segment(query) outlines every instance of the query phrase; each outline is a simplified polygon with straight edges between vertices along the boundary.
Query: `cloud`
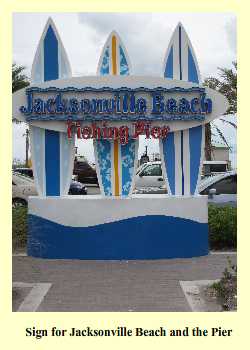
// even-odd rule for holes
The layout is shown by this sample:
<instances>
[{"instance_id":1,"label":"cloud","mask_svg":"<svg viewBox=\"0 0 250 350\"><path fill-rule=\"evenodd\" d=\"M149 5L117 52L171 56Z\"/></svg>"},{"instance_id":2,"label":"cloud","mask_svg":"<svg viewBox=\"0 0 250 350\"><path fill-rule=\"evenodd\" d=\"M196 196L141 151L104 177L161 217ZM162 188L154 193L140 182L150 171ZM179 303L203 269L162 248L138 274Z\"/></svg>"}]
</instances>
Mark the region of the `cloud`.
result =
<instances>
[{"instance_id":1,"label":"cloud","mask_svg":"<svg viewBox=\"0 0 250 350\"><path fill-rule=\"evenodd\" d=\"M167 25L165 21L157 21L157 14L145 13L132 13L134 14L126 13L82 13L78 14L79 22L85 27L87 26L93 30L99 38L98 43L99 44L101 40L103 46L112 30L116 30L119 34L123 42L127 49L132 65L133 74L138 75L161 75L162 65L163 60L172 29Z\"/></svg>"},{"instance_id":2,"label":"cloud","mask_svg":"<svg viewBox=\"0 0 250 350\"><path fill-rule=\"evenodd\" d=\"M237 21L236 17L232 17L225 25L225 29L227 34L228 42L229 46L234 54L236 55L237 51Z\"/></svg>"}]
</instances>

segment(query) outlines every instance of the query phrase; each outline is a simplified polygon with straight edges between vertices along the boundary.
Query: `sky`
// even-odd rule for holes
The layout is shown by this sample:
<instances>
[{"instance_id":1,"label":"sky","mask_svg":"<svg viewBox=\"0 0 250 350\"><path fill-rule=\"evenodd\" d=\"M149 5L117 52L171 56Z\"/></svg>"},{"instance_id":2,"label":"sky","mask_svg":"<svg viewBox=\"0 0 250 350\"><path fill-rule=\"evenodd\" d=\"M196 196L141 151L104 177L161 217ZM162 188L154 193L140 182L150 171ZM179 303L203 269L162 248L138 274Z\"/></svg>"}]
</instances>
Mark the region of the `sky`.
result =
<instances>
[{"instance_id":1,"label":"sky","mask_svg":"<svg viewBox=\"0 0 250 350\"><path fill-rule=\"evenodd\" d=\"M132 66L132 74L141 75L162 76L164 56L171 36L179 21L183 24L191 41L196 54L202 78L213 76L218 76L218 67L232 68L232 61L236 60L237 55L236 30L236 16L231 13L14 13L13 18L13 62L26 67L25 72L28 77L30 76L31 68L36 49L48 17L52 17L67 52L72 69L73 76L96 75L97 65L102 48L108 36L112 30L116 30L120 36L127 50ZM23 160L25 156L25 124L13 125L13 158ZM90 162L94 162L93 146L91 140L80 141L77 144L79 153L85 155ZM234 128L227 126L220 121L216 121L223 131L234 151L236 150L236 132ZM146 142L141 136L139 150L139 157L143 152L147 143L149 153L158 152L158 143L154 141ZM235 117L231 115L230 120L235 121ZM232 160L235 164L235 151ZM219 138L214 136L216 142Z\"/></svg>"}]
</instances>

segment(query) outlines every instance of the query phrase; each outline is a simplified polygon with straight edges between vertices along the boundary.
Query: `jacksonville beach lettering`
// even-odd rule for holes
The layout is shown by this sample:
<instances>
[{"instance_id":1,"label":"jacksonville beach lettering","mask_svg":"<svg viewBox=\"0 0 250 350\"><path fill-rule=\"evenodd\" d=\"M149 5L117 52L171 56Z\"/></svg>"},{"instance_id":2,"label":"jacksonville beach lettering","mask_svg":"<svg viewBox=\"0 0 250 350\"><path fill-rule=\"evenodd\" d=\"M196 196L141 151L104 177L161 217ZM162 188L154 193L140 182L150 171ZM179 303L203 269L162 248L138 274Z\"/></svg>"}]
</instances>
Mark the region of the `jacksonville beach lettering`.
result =
<instances>
[{"instance_id":1,"label":"jacksonville beach lettering","mask_svg":"<svg viewBox=\"0 0 250 350\"><path fill-rule=\"evenodd\" d=\"M162 88L156 89L147 89L141 88L134 90L125 91L117 89L103 88L103 90L91 88L80 89L72 88L54 88L40 89L35 87L26 89L26 106L21 106L19 111L27 117L27 120L44 120L49 119L60 120L75 119L87 120L90 115L93 120L112 120L130 120L143 118L153 120L158 119L162 116L166 116L166 120L177 120L204 119L206 114L212 113L212 100L207 98L203 88L186 89L182 88L173 88L168 91ZM91 93L95 93L96 97L86 98ZM195 92L195 96L191 96L190 92ZM47 99L43 96L51 94ZM69 92L71 97L66 97Z\"/></svg>"}]
</instances>

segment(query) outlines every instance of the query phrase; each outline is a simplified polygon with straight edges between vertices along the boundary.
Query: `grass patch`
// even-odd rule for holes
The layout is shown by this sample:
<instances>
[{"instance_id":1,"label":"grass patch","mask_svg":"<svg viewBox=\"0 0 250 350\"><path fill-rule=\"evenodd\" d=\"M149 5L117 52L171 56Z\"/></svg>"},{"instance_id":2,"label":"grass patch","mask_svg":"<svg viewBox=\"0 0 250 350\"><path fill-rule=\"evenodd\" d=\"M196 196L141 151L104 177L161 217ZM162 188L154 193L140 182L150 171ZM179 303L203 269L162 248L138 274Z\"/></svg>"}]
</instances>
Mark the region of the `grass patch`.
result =
<instances>
[{"instance_id":1,"label":"grass patch","mask_svg":"<svg viewBox=\"0 0 250 350\"><path fill-rule=\"evenodd\" d=\"M214 283L211 287L214 291L219 303L224 311L235 311L237 308L237 267L236 265L232 265L231 261L228 257L228 267L224 270L223 275L223 276L219 282Z\"/></svg>"},{"instance_id":2,"label":"grass patch","mask_svg":"<svg viewBox=\"0 0 250 350\"><path fill-rule=\"evenodd\" d=\"M12 209L12 244L13 250L26 247L27 241L27 207L18 207Z\"/></svg>"}]
</instances>

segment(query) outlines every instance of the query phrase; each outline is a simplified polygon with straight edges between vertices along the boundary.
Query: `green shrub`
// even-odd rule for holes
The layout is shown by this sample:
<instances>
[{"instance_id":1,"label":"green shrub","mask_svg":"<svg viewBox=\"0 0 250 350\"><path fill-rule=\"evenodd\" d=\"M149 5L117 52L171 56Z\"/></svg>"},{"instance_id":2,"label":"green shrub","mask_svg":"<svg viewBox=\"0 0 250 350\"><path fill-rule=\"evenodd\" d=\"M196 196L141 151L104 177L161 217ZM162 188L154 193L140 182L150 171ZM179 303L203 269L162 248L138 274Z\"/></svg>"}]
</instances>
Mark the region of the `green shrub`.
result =
<instances>
[{"instance_id":1,"label":"green shrub","mask_svg":"<svg viewBox=\"0 0 250 350\"><path fill-rule=\"evenodd\" d=\"M27 207L18 207L12 209L12 236L13 240L12 241L13 249L16 249L25 247L27 242Z\"/></svg>"},{"instance_id":2,"label":"green shrub","mask_svg":"<svg viewBox=\"0 0 250 350\"><path fill-rule=\"evenodd\" d=\"M216 296L224 311L225 310L236 310L237 306L237 266L232 264L230 259L228 257L228 267L226 267L223 273L223 277L220 280L220 281L213 284L212 287L215 290Z\"/></svg>"},{"instance_id":3,"label":"green shrub","mask_svg":"<svg viewBox=\"0 0 250 350\"><path fill-rule=\"evenodd\" d=\"M237 244L237 208L232 207L230 206L220 207L213 205L209 205L208 210L209 239L210 243L210 249L224 249L228 248L232 249L236 248Z\"/></svg>"}]
</instances>

